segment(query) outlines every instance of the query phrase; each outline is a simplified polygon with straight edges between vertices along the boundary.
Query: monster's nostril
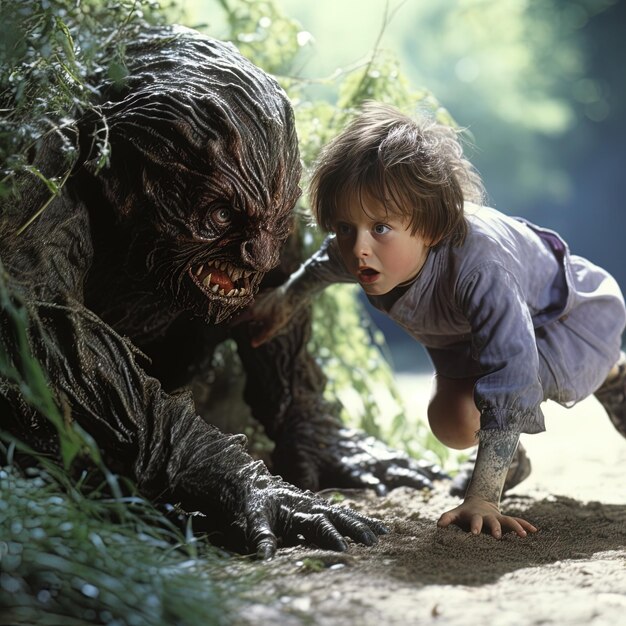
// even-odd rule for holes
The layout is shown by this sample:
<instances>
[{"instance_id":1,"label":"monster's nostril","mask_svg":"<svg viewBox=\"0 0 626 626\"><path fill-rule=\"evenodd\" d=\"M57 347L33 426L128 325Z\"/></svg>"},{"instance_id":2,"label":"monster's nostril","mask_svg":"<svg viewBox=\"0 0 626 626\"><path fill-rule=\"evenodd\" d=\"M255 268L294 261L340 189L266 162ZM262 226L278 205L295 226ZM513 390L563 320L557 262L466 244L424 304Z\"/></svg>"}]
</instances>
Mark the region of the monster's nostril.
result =
<instances>
[{"instance_id":1,"label":"monster's nostril","mask_svg":"<svg viewBox=\"0 0 626 626\"><path fill-rule=\"evenodd\" d=\"M254 258L255 260L255 251L254 246L252 241L245 241L241 246L241 256L244 264L250 267L255 267Z\"/></svg>"},{"instance_id":2,"label":"monster's nostril","mask_svg":"<svg viewBox=\"0 0 626 626\"><path fill-rule=\"evenodd\" d=\"M274 268L278 263L280 249L278 243L264 232L259 238L248 240L241 245L241 252L244 263L258 271L266 272Z\"/></svg>"}]
</instances>

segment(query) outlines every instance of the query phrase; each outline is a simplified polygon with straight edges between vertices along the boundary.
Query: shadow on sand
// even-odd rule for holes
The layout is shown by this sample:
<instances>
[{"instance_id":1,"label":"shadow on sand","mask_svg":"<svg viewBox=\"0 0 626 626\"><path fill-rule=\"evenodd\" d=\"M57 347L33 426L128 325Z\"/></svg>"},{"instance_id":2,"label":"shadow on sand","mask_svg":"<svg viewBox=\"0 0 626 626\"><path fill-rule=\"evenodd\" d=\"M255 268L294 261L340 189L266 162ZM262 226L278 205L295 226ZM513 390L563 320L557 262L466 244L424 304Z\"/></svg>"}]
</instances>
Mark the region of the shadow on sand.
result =
<instances>
[{"instance_id":1,"label":"shadow on sand","mask_svg":"<svg viewBox=\"0 0 626 626\"><path fill-rule=\"evenodd\" d=\"M375 562L385 563L385 575L418 584L483 585L493 583L503 575L518 569L539 566L572 559L588 559L598 553L626 548L626 505L614 505L595 502L583 503L567 497L553 496L539 501L529 498L512 498L507 501L507 514L521 516L539 526L539 532L522 539L511 533L506 535L499 541L485 535L473 536L457 528L437 529L431 519L396 519L392 526L392 534L382 539L372 552L372 568Z\"/></svg>"}]
</instances>

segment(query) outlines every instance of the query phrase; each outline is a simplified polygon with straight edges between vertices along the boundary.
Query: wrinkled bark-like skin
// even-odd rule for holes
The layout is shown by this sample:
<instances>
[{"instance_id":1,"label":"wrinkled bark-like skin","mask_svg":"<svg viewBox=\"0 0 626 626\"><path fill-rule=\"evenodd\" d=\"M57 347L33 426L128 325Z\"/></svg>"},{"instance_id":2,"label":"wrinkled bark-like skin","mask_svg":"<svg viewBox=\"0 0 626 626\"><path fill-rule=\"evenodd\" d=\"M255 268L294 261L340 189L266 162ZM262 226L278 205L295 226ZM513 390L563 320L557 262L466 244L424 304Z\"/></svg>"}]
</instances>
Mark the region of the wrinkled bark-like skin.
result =
<instances>
[{"instance_id":1,"label":"wrinkled bark-like skin","mask_svg":"<svg viewBox=\"0 0 626 626\"><path fill-rule=\"evenodd\" d=\"M210 385L210 360L216 346L229 337L236 340L247 379L245 399L276 445L273 469L302 488L396 484L428 485L438 469L424 467L357 434L343 429L332 408L322 398L325 379L306 349L310 323L308 311L287 333L262 348L250 349L246 324L235 325L229 320L251 303L261 284L279 284L299 262L293 246L286 246L301 174L292 111L284 93L270 77L245 59L231 46L176 27L148 32L127 47L128 78L121 84L98 84L98 107L61 132L51 133L41 144L34 161L48 177L61 176L66 166L60 143L73 142L80 151L71 176L61 192L21 234L16 231L49 199L49 191L37 182L24 191L20 204L4 207L0 232L0 255L11 289L28 309L30 347L43 366L58 406L97 440L111 469L134 478L143 494L158 501L179 502L184 509L201 511L224 527L238 529L240 548L270 557L279 539L290 540L300 535L326 548L345 549L344 535L370 545L385 528L378 522L335 506L274 476L246 453L242 435L227 435L202 419L188 386ZM4 427L43 452L58 453L56 438L48 422L27 406L15 384L0 380L0 408ZM18 362L17 345L0 313L0 347ZM97 167L95 144L106 136L111 146L110 164ZM281 249L291 251L280 262Z\"/></svg>"}]
</instances>

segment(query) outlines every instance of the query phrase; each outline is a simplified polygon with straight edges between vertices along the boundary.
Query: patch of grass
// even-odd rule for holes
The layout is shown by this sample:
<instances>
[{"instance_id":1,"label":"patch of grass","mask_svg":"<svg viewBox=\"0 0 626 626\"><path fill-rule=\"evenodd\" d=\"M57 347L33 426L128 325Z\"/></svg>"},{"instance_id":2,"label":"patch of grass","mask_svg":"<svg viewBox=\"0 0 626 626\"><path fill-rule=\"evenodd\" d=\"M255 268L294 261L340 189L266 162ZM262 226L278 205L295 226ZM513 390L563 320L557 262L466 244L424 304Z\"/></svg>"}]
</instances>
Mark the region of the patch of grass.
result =
<instances>
[{"instance_id":1,"label":"patch of grass","mask_svg":"<svg viewBox=\"0 0 626 626\"><path fill-rule=\"evenodd\" d=\"M94 492L87 496L76 489L66 491L45 471L38 468L22 473L13 466L6 466L0 470L0 602L3 609L0 624L109 624L119 626L224 625L232 623L231 617L234 607L243 603L243 595L249 583L235 582L233 573L227 573L228 558L199 539L184 535L145 500L137 497L125 499L125 520L118 520L118 503Z\"/></svg>"},{"instance_id":2,"label":"patch of grass","mask_svg":"<svg viewBox=\"0 0 626 626\"><path fill-rule=\"evenodd\" d=\"M326 563L322 560L313 558L304 558L301 563L299 570L301 573L305 573L320 572L326 569L327 567Z\"/></svg>"},{"instance_id":3,"label":"patch of grass","mask_svg":"<svg viewBox=\"0 0 626 626\"><path fill-rule=\"evenodd\" d=\"M330 495L327 499L330 504L337 504L341 503L345 501L345 495L339 492L334 492L330 494Z\"/></svg>"}]
</instances>

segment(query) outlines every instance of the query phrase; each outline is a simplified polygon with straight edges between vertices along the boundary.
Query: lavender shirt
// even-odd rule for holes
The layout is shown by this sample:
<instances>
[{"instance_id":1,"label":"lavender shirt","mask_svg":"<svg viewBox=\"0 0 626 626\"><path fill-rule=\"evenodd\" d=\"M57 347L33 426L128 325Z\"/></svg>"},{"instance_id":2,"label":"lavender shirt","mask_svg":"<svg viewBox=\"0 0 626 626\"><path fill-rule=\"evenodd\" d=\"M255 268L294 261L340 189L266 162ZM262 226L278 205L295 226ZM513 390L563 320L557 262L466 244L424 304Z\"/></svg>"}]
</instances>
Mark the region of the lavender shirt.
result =
<instances>
[{"instance_id":1,"label":"lavender shirt","mask_svg":"<svg viewBox=\"0 0 626 626\"><path fill-rule=\"evenodd\" d=\"M489 208L466 205L469 233L462 247L453 247L445 243L431 250L422 271L410 286L381 296L368 296L371 303L393 319L426 348L438 373L451 378L478 377L473 396L481 415L481 429L511 429L534 434L545 429L540 403L547 398L568 406L595 392L618 359L626 315L623 296L616 282L607 272L581 257L571 255L565 242L555 233ZM355 282L341 261L335 239L331 237L306 264L306 272L325 282Z\"/></svg>"}]
</instances>

